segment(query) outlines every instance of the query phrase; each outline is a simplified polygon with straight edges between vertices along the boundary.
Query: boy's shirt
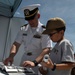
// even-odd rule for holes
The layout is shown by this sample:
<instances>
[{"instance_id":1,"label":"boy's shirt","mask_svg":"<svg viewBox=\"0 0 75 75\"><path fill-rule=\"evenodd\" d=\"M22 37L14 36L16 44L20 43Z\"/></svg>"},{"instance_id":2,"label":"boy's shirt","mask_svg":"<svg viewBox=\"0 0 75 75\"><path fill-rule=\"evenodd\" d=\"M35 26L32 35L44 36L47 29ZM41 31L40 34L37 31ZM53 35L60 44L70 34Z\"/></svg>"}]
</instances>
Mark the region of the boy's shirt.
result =
<instances>
[{"instance_id":1,"label":"boy's shirt","mask_svg":"<svg viewBox=\"0 0 75 75\"><path fill-rule=\"evenodd\" d=\"M67 39L63 39L63 40L55 45L50 54L50 57L53 63L60 64L63 62L74 62L74 51L72 43L68 40ZM47 73L50 73L47 75L70 75L70 71L72 70L57 70L53 71L50 69L48 70L51 71Z\"/></svg>"}]
</instances>

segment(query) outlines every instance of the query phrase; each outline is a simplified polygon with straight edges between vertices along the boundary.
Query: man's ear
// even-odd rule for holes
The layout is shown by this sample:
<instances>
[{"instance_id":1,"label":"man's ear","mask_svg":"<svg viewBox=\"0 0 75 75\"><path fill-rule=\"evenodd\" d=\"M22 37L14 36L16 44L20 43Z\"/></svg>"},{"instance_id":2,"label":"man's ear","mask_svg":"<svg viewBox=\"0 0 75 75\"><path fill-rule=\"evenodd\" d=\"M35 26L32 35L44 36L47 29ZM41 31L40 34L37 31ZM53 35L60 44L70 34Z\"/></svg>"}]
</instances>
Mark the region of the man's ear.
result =
<instances>
[{"instance_id":1,"label":"man's ear","mask_svg":"<svg viewBox=\"0 0 75 75\"><path fill-rule=\"evenodd\" d=\"M38 14L38 20L40 18L40 14Z\"/></svg>"}]
</instances>

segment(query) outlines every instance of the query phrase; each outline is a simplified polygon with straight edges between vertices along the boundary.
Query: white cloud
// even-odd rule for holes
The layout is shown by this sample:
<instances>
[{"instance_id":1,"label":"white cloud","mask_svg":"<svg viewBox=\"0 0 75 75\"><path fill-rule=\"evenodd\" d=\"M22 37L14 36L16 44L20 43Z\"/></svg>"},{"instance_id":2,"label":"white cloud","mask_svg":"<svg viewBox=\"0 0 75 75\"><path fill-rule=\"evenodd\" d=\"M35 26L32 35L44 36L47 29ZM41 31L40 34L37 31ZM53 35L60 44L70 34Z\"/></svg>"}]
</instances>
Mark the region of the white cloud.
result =
<instances>
[{"instance_id":1,"label":"white cloud","mask_svg":"<svg viewBox=\"0 0 75 75\"><path fill-rule=\"evenodd\" d=\"M21 13L17 12L14 14L21 15L19 14Z\"/></svg>"}]
</instances>

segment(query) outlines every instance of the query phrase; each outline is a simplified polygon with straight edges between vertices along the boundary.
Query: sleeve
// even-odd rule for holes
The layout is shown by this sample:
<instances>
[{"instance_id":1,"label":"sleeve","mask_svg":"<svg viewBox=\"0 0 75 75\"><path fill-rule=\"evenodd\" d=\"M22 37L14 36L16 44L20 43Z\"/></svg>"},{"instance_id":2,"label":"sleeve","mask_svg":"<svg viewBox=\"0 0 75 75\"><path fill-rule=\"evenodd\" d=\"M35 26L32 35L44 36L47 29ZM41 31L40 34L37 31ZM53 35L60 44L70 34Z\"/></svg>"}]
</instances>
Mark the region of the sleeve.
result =
<instances>
[{"instance_id":1,"label":"sleeve","mask_svg":"<svg viewBox=\"0 0 75 75\"><path fill-rule=\"evenodd\" d=\"M23 39L23 32L20 30L17 35L15 39L15 41L21 44Z\"/></svg>"},{"instance_id":2,"label":"sleeve","mask_svg":"<svg viewBox=\"0 0 75 75\"><path fill-rule=\"evenodd\" d=\"M42 49L46 48L47 47L52 47L52 42L48 35L42 35L41 44L42 42Z\"/></svg>"},{"instance_id":3,"label":"sleeve","mask_svg":"<svg viewBox=\"0 0 75 75\"><path fill-rule=\"evenodd\" d=\"M62 58L62 62L74 62L74 52L73 45L69 42L63 42L62 47L63 53Z\"/></svg>"}]
</instances>

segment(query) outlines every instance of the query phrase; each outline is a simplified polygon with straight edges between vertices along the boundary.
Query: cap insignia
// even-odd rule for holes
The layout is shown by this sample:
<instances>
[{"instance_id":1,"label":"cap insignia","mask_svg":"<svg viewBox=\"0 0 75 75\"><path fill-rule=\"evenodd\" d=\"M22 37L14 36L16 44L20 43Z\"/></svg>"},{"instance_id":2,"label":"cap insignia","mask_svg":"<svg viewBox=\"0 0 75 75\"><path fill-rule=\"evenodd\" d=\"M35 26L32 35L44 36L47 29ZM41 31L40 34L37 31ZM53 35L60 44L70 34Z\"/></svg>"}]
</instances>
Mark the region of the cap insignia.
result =
<instances>
[{"instance_id":1,"label":"cap insignia","mask_svg":"<svg viewBox=\"0 0 75 75\"><path fill-rule=\"evenodd\" d=\"M27 17L29 14L29 9L25 9L25 10L24 12Z\"/></svg>"}]
</instances>

